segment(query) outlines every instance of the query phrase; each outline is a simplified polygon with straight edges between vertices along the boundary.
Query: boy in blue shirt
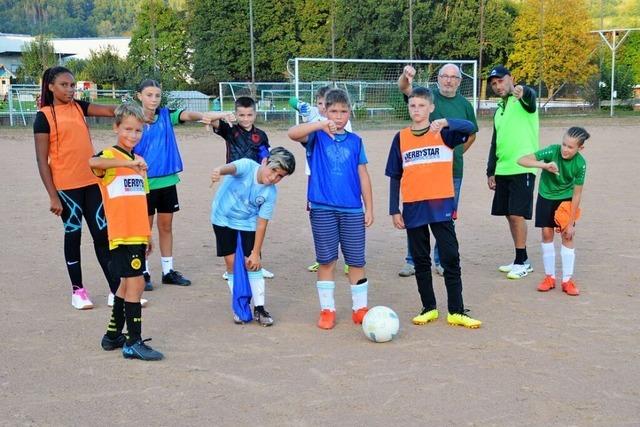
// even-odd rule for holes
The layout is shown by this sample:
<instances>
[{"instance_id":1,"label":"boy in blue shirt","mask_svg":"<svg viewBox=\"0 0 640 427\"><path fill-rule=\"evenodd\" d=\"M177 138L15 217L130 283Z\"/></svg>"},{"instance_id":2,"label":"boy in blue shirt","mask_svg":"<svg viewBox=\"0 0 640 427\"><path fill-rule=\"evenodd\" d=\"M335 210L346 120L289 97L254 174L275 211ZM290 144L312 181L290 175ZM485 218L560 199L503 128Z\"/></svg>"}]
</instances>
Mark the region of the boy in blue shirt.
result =
<instances>
[{"instance_id":1,"label":"boy in blue shirt","mask_svg":"<svg viewBox=\"0 0 640 427\"><path fill-rule=\"evenodd\" d=\"M214 169L211 178L212 182L217 182L225 175L230 175L222 183L212 203L211 220L216 239L217 257L224 257L227 272L233 272L238 233L241 233L243 250L247 255L246 263L253 299L255 320L265 327L274 324L271 315L264 309L265 293L265 283L261 268L261 250L268 222L272 217L277 195L275 185L284 177L293 173L295 169L295 159L292 153L281 147L276 147L270 151L268 156L259 163L243 158ZM234 278L233 273L228 273L228 284L232 293ZM235 313L234 321L239 324L243 323Z\"/></svg>"},{"instance_id":2,"label":"boy in blue shirt","mask_svg":"<svg viewBox=\"0 0 640 427\"><path fill-rule=\"evenodd\" d=\"M409 96L408 107L412 123L411 127L403 129L395 136L390 149L385 173L390 179L390 199L389 212L392 217L394 226L399 229L406 229L410 248L415 264L415 274L423 310L411 320L415 325L422 325L435 320L439 317L432 281L430 251L430 230L434 236L439 247L448 299L447 323L472 328L480 328L481 322L466 315L462 295L462 284L458 243L453 222L453 214L456 209L452 173L453 151L456 146L465 143L469 135L476 131L472 122L461 119L440 119L430 122L429 117L434 109L432 92L428 88L416 87ZM402 195L402 214L399 208L399 196Z\"/></svg>"},{"instance_id":3,"label":"boy in blue shirt","mask_svg":"<svg viewBox=\"0 0 640 427\"><path fill-rule=\"evenodd\" d=\"M350 118L351 107L347 93L334 88L325 95L325 108L327 120L301 124L289 129L288 136L293 140L300 142L305 146L310 170L307 195L310 206L310 219L317 261L320 265L317 272L317 286L321 308L320 316L317 324L320 329L332 329L335 325L335 266L338 255L338 246L342 250L346 264L350 267L348 273L352 296L352 321L360 325L367 311L368 282L365 276L365 228L373 224L373 207L371 181L366 167L367 159L362 139L358 135L344 130Z\"/></svg>"}]
</instances>

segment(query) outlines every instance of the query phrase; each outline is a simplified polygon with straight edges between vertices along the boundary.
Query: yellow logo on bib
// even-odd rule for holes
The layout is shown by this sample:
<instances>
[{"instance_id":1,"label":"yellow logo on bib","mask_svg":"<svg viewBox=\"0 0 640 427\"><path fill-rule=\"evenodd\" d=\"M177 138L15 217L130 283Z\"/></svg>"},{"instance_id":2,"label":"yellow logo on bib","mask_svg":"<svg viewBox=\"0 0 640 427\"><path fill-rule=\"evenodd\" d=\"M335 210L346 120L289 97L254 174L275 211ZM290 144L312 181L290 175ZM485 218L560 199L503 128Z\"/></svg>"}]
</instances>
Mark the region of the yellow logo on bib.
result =
<instances>
[{"instance_id":1,"label":"yellow logo on bib","mask_svg":"<svg viewBox=\"0 0 640 427\"><path fill-rule=\"evenodd\" d=\"M136 258L131 261L131 267L135 270L137 270L141 268L141 260L138 258Z\"/></svg>"}]
</instances>

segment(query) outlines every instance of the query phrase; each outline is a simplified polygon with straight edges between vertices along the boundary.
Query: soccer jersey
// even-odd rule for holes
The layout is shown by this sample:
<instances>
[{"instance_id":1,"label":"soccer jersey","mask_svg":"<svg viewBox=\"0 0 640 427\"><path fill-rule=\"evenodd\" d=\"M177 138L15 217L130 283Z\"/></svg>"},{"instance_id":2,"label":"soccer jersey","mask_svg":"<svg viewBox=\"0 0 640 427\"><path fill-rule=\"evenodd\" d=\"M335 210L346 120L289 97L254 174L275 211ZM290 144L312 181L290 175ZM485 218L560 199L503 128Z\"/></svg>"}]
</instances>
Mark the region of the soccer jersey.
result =
<instances>
[{"instance_id":1,"label":"soccer jersey","mask_svg":"<svg viewBox=\"0 0 640 427\"><path fill-rule=\"evenodd\" d=\"M100 186L102 194L107 225L109 244L111 250L121 245L128 245L147 244L151 235L147 212L147 200L148 184L145 177L136 172L132 169L124 167L108 168L101 177ZM134 156L118 146L106 149L95 156L108 159L120 159L133 160Z\"/></svg>"},{"instance_id":2,"label":"soccer jersey","mask_svg":"<svg viewBox=\"0 0 640 427\"><path fill-rule=\"evenodd\" d=\"M397 133L392 142L388 157L385 174L391 178L389 215L400 213L399 206L400 191L402 187L403 203L402 215L406 228L415 228L426 224L451 220L456 207L454 198L452 172L452 151L456 146L465 143L469 135L475 131L475 125L470 121L458 119L448 119L449 126L437 133L427 132L421 135L413 135L409 129ZM405 179L410 180L403 183Z\"/></svg>"},{"instance_id":3,"label":"soccer jersey","mask_svg":"<svg viewBox=\"0 0 640 427\"><path fill-rule=\"evenodd\" d=\"M247 158L259 163L263 158L268 157L269 147L270 147L268 138L265 132L254 126L248 131L237 125L232 126L223 120L219 120L218 128L214 128L214 132L220 136L225 140L227 149L226 162L229 163L243 158Z\"/></svg>"},{"instance_id":4,"label":"soccer jersey","mask_svg":"<svg viewBox=\"0 0 640 427\"><path fill-rule=\"evenodd\" d=\"M323 131L315 131L309 135L306 144L306 152L311 174L308 181L308 198L312 208L343 209L358 211L362 210L361 185L358 170L359 165L367 163L364 147L362 140L358 135L348 132L337 134L333 138Z\"/></svg>"},{"instance_id":5,"label":"soccer jersey","mask_svg":"<svg viewBox=\"0 0 640 427\"><path fill-rule=\"evenodd\" d=\"M236 173L231 176L226 176L222 182L213 200L210 219L212 224L243 231L255 231L258 217L267 220L271 220L277 196L277 190L275 185L267 185L258 183L257 174L261 165L250 159L243 158L232 162L236 168Z\"/></svg>"},{"instance_id":6,"label":"soccer jersey","mask_svg":"<svg viewBox=\"0 0 640 427\"><path fill-rule=\"evenodd\" d=\"M45 133L49 135L49 151L48 156L54 185L57 190L66 190L84 187L98 182L87 165L94 152L88 127L85 120L89 105L87 102L75 101L69 103L43 107L37 114L34 124L34 133Z\"/></svg>"},{"instance_id":7,"label":"soccer jersey","mask_svg":"<svg viewBox=\"0 0 640 427\"><path fill-rule=\"evenodd\" d=\"M561 200L570 199L573 195L573 190L576 185L583 185L586 173L586 162L583 156L578 152L572 159L563 159L561 153L561 145L555 144L535 152L536 159L546 163L555 162L559 170L557 175L542 169L540 178L539 193L542 197L552 200Z\"/></svg>"}]
</instances>

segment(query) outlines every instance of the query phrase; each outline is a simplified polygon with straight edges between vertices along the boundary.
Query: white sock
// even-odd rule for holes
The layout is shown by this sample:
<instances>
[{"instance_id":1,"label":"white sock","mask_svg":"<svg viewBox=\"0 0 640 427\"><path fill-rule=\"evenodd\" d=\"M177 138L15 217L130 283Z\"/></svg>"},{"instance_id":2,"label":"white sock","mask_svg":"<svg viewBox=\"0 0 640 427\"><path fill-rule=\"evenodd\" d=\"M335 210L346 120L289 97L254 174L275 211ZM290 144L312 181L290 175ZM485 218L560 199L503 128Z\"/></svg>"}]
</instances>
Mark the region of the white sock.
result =
<instances>
[{"instance_id":1,"label":"white sock","mask_svg":"<svg viewBox=\"0 0 640 427\"><path fill-rule=\"evenodd\" d=\"M148 272L150 271L149 269L149 265L148 260L145 260L145 271L144 269L143 273L151 274Z\"/></svg>"},{"instance_id":2,"label":"white sock","mask_svg":"<svg viewBox=\"0 0 640 427\"><path fill-rule=\"evenodd\" d=\"M361 308L367 308L368 285L368 281L363 282L365 283L355 285L351 285L352 303L352 309L355 311Z\"/></svg>"},{"instance_id":3,"label":"white sock","mask_svg":"<svg viewBox=\"0 0 640 427\"><path fill-rule=\"evenodd\" d=\"M233 274L229 274L228 272L228 277L227 282L231 296L233 295L234 276Z\"/></svg>"},{"instance_id":4,"label":"white sock","mask_svg":"<svg viewBox=\"0 0 640 427\"><path fill-rule=\"evenodd\" d=\"M316 285L317 287L320 303L321 309L324 310L329 309L327 310L335 311L335 302L334 297L335 281L317 281Z\"/></svg>"},{"instance_id":5,"label":"white sock","mask_svg":"<svg viewBox=\"0 0 640 427\"><path fill-rule=\"evenodd\" d=\"M562 244L561 249L562 268L563 276L562 283L567 282L573 275L574 271L575 253L575 249L566 247Z\"/></svg>"},{"instance_id":6,"label":"white sock","mask_svg":"<svg viewBox=\"0 0 640 427\"><path fill-rule=\"evenodd\" d=\"M542 257L544 266L545 274L554 278L555 278L555 251L554 242L548 243L541 243L542 251Z\"/></svg>"},{"instance_id":7,"label":"white sock","mask_svg":"<svg viewBox=\"0 0 640 427\"><path fill-rule=\"evenodd\" d=\"M173 257L161 257L162 270L164 275L168 274L172 269L173 271Z\"/></svg>"},{"instance_id":8,"label":"white sock","mask_svg":"<svg viewBox=\"0 0 640 427\"><path fill-rule=\"evenodd\" d=\"M252 271L248 272L248 276L252 294L252 298L254 307L259 306L264 306L265 302L265 280L261 271L256 272Z\"/></svg>"}]
</instances>

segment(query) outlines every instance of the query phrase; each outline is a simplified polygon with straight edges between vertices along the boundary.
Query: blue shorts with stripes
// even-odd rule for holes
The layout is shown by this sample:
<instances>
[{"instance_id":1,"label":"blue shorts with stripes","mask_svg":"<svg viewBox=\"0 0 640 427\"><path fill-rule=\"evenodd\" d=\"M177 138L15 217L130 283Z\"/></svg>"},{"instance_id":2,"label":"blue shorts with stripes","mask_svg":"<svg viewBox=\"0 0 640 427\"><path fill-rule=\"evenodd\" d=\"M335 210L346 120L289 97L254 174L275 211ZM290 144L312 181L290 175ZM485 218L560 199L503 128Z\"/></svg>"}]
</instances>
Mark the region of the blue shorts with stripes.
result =
<instances>
[{"instance_id":1,"label":"blue shorts with stripes","mask_svg":"<svg viewBox=\"0 0 640 427\"><path fill-rule=\"evenodd\" d=\"M352 213L319 209L310 209L310 219L313 236L317 262L321 264L329 264L338 259L338 245L341 248L346 264L355 267L363 267L365 263L365 236L364 213Z\"/></svg>"}]
</instances>

